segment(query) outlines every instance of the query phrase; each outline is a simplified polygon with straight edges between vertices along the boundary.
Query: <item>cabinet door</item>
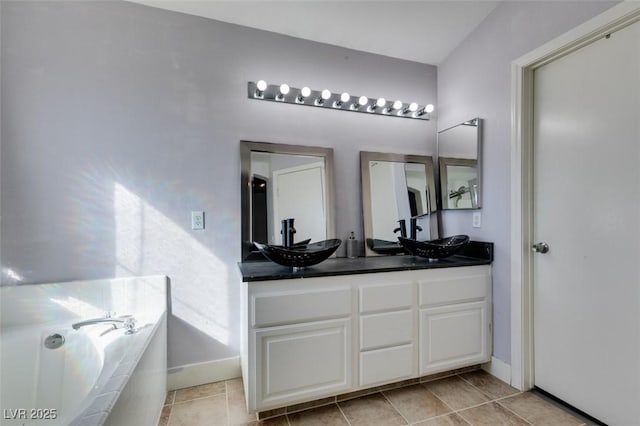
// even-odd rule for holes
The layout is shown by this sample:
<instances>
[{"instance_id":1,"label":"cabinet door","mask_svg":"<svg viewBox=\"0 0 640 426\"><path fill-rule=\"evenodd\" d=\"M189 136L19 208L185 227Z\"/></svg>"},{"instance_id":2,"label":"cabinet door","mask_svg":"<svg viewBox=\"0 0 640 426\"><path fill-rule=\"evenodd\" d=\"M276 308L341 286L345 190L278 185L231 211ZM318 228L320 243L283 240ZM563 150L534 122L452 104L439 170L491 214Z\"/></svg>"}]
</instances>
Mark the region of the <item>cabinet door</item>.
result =
<instances>
[{"instance_id":1,"label":"cabinet door","mask_svg":"<svg viewBox=\"0 0 640 426\"><path fill-rule=\"evenodd\" d=\"M352 379L351 322L347 320L332 320L303 325L276 327L254 331L257 366L256 379L256 409L261 410L335 394L350 389Z\"/></svg>"},{"instance_id":2,"label":"cabinet door","mask_svg":"<svg viewBox=\"0 0 640 426\"><path fill-rule=\"evenodd\" d=\"M488 302L475 302L421 310L420 315L420 375L429 374L488 361L490 357L489 348L490 336L488 318Z\"/></svg>"}]
</instances>

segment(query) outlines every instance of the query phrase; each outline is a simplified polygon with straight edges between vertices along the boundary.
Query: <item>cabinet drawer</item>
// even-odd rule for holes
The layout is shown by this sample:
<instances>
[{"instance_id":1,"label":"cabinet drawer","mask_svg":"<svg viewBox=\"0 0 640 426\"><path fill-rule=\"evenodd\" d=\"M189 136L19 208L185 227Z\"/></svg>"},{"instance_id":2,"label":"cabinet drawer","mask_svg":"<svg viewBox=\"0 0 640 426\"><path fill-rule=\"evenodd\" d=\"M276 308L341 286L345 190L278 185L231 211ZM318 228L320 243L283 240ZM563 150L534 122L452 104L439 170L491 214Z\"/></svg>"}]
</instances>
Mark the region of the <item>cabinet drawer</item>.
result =
<instances>
[{"instance_id":1,"label":"cabinet drawer","mask_svg":"<svg viewBox=\"0 0 640 426\"><path fill-rule=\"evenodd\" d=\"M414 345L412 344L407 345L382 349L373 351L363 352L360 355L360 386L367 386L405 379L409 378L413 376L413 363Z\"/></svg>"},{"instance_id":2,"label":"cabinet drawer","mask_svg":"<svg viewBox=\"0 0 640 426\"><path fill-rule=\"evenodd\" d=\"M487 298L488 293L490 290L490 278L488 274L479 274L475 275L458 276L443 278L436 280L421 280L419 284L419 297L420 307L430 307L448 304L469 302L476 301L481 301Z\"/></svg>"},{"instance_id":3,"label":"cabinet drawer","mask_svg":"<svg viewBox=\"0 0 640 426\"><path fill-rule=\"evenodd\" d=\"M376 285L364 286L360 288L360 313L365 313L386 310L393 310L406 309L412 306L414 298L414 283L403 283L392 285Z\"/></svg>"},{"instance_id":4,"label":"cabinet drawer","mask_svg":"<svg viewBox=\"0 0 640 426\"><path fill-rule=\"evenodd\" d=\"M289 292L273 293L266 295L254 295L251 300L252 327L263 327L286 324L308 322L349 316L351 312L351 292L350 288L325 291L305 292Z\"/></svg>"},{"instance_id":5,"label":"cabinet drawer","mask_svg":"<svg viewBox=\"0 0 640 426\"><path fill-rule=\"evenodd\" d=\"M412 342L414 334L414 311L408 310L404 311L365 315L360 318L360 350L366 350L378 348L386 346L393 346Z\"/></svg>"}]
</instances>

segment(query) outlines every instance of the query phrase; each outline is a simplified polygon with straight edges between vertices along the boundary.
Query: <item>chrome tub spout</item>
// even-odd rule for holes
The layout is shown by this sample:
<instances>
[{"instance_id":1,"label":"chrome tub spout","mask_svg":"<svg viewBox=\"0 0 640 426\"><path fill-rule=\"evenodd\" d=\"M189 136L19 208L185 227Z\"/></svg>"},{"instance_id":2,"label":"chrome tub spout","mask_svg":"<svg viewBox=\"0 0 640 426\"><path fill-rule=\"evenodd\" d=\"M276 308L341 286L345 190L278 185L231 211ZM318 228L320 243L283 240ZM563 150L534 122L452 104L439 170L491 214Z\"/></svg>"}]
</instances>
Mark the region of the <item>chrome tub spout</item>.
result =
<instances>
[{"instance_id":1,"label":"chrome tub spout","mask_svg":"<svg viewBox=\"0 0 640 426\"><path fill-rule=\"evenodd\" d=\"M106 317L102 318L89 319L72 324L72 329L77 330L85 326L97 324L112 324L115 329L120 328L126 328L126 334L132 334L137 331L135 318L131 316L123 316L119 318Z\"/></svg>"}]
</instances>

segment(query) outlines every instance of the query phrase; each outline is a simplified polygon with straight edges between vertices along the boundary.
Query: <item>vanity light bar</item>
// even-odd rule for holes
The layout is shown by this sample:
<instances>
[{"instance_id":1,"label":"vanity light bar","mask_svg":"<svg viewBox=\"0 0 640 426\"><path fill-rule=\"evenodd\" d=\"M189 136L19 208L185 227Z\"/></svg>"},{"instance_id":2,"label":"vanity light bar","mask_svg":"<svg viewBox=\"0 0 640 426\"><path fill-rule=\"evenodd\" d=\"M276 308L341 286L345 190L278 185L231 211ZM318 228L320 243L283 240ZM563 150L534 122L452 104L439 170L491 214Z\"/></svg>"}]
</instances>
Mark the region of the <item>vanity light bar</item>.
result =
<instances>
[{"instance_id":1,"label":"vanity light bar","mask_svg":"<svg viewBox=\"0 0 640 426\"><path fill-rule=\"evenodd\" d=\"M415 102L407 103L399 101L390 101L380 97L371 97L351 95L346 92L332 92L327 89L319 90L313 90L308 87L298 88L291 87L286 84L267 84L263 79L256 82L248 81L248 95L250 99L316 107L335 110L357 112L375 115L424 120L430 120L434 108L433 104L419 105Z\"/></svg>"}]
</instances>

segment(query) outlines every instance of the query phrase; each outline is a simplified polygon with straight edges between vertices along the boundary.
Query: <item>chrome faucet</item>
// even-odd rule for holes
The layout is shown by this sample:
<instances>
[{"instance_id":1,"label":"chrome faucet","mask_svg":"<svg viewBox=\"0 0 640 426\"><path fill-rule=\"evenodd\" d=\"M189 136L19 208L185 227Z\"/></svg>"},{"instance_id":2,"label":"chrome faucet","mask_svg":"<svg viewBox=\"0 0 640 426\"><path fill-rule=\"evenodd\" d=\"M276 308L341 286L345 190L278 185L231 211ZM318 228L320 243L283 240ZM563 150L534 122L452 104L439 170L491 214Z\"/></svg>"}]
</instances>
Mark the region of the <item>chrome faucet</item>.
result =
<instances>
[{"instance_id":1,"label":"chrome faucet","mask_svg":"<svg viewBox=\"0 0 640 426\"><path fill-rule=\"evenodd\" d=\"M135 318L133 316L127 315L117 318L112 318L108 313L105 317L101 318L90 319L82 321L72 324L72 329L77 330L82 327L97 324L112 324L114 327L114 329L121 328L125 328L126 330L125 334L132 334L137 331Z\"/></svg>"}]
</instances>

